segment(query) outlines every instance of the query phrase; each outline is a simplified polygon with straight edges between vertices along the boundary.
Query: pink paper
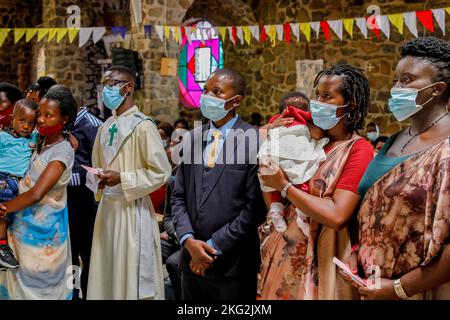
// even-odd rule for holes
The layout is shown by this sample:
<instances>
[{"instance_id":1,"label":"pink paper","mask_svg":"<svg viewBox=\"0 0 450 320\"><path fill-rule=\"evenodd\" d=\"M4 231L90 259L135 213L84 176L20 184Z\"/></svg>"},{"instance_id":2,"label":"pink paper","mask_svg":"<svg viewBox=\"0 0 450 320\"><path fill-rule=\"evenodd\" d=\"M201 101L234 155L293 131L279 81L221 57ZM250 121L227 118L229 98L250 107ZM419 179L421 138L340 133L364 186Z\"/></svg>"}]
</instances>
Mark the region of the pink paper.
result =
<instances>
[{"instance_id":1,"label":"pink paper","mask_svg":"<svg viewBox=\"0 0 450 320\"><path fill-rule=\"evenodd\" d=\"M96 175L97 175L101 174L100 173L97 169L83 165L80 166L88 172Z\"/></svg>"}]
</instances>

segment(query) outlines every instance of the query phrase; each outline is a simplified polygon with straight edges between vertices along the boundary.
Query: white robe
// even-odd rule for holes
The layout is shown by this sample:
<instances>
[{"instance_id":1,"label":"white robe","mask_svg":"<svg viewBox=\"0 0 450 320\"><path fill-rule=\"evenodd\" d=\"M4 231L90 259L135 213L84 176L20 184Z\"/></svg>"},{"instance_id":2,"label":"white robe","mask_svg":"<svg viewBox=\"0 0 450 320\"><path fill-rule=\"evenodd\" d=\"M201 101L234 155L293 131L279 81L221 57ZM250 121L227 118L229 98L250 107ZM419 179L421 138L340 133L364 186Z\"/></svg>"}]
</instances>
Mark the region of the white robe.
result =
<instances>
[{"instance_id":1,"label":"white robe","mask_svg":"<svg viewBox=\"0 0 450 320\"><path fill-rule=\"evenodd\" d=\"M167 182L171 174L171 169L158 131L154 123L138 110L136 106L118 117L114 114L99 129L93 149L92 159L93 167L118 171L121 175L121 184L98 192L97 196L100 201L94 229L87 297L89 299L164 299L163 274L159 230L154 210L148 195ZM115 122L117 130L111 142L110 128Z\"/></svg>"}]
</instances>

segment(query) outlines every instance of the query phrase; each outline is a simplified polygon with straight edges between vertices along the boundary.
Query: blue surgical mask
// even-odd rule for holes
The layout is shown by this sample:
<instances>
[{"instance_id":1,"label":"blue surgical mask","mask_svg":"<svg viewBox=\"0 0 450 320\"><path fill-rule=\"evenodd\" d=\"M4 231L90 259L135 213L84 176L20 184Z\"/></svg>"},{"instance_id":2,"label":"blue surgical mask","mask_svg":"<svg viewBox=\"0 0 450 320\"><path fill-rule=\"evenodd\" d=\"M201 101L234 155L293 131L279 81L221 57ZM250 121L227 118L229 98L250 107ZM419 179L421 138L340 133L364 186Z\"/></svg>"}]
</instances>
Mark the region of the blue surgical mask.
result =
<instances>
[{"instance_id":1,"label":"blue surgical mask","mask_svg":"<svg viewBox=\"0 0 450 320\"><path fill-rule=\"evenodd\" d=\"M120 87L106 85L103 87L102 94L102 99L105 106L111 110L116 110L122 104L126 97L128 93L126 93L123 97L120 93L120 89L127 84L122 85L124 86Z\"/></svg>"},{"instance_id":2,"label":"blue surgical mask","mask_svg":"<svg viewBox=\"0 0 450 320\"><path fill-rule=\"evenodd\" d=\"M201 112L204 117L213 121L218 121L224 118L232 109L226 110L224 105L229 101L235 98L235 96L227 100L222 99L217 97L206 94L202 94L200 100L200 106Z\"/></svg>"},{"instance_id":3,"label":"blue surgical mask","mask_svg":"<svg viewBox=\"0 0 450 320\"><path fill-rule=\"evenodd\" d=\"M336 126L340 119L347 115L347 113L340 117L336 116L337 109L347 107L347 105L339 106L322 102L315 100L310 100L310 107L313 123L320 128L324 130L328 130Z\"/></svg>"},{"instance_id":4,"label":"blue surgical mask","mask_svg":"<svg viewBox=\"0 0 450 320\"><path fill-rule=\"evenodd\" d=\"M373 142L379 137L379 133L377 132L368 132L367 134L367 138L371 141Z\"/></svg>"},{"instance_id":5,"label":"blue surgical mask","mask_svg":"<svg viewBox=\"0 0 450 320\"><path fill-rule=\"evenodd\" d=\"M414 114L421 110L424 106L434 98L433 95L431 98L421 105L417 105L416 100L419 92L428 88L435 84L433 83L421 89L409 88L391 88L391 97L388 102L389 108L390 110L398 121L402 121L410 117Z\"/></svg>"}]
</instances>

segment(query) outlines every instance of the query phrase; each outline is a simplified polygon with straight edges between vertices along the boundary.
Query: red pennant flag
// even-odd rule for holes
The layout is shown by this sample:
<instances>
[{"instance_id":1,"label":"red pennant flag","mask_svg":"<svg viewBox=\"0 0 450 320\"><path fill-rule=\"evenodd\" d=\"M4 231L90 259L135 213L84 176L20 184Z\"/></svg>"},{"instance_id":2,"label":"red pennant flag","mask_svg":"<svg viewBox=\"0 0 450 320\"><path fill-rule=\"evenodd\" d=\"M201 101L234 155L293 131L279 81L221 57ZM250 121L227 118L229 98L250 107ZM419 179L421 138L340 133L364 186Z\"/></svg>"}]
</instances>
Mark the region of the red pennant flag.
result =
<instances>
[{"instance_id":1,"label":"red pennant flag","mask_svg":"<svg viewBox=\"0 0 450 320\"><path fill-rule=\"evenodd\" d=\"M185 39L186 37L186 33L185 28L186 27L182 26L179 28L181 29L181 33L182 39Z\"/></svg>"},{"instance_id":2,"label":"red pennant flag","mask_svg":"<svg viewBox=\"0 0 450 320\"><path fill-rule=\"evenodd\" d=\"M290 41L290 36L291 30L290 23L285 23L283 24L284 34L284 41L285 39L286 43L289 43Z\"/></svg>"},{"instance_id":3,"label":"red pennant flag","mask_svg":"<svg viewBox=\"0 0 450 320\"><path fill-rule=\"evenodd\" d=\"M417 10L416 15L419 21L423 24L425 28L431 32L435 32L434 31L433 14L431 10L426 10L422 11L418 11Z\"/></svg>"},{"instance_id":4,"label":"red pennant flag","mask_svg":"<svg viewBox=\"0 0 450 320\"><path fill-rule=\"evenodd\" d=\"M238 43L237 42L237 30L236 26L233 26L232 29L232 35L234 44Z\"/></svg>"},{"instance_id":5,"label":"red pennant flag","mask_svg":"<svg viewBox=\"0 0 450 320\"><path fill-rule=\"evenodd\" d=\"M380 31L380 30L376 22L376 20L375 16L371 16L366 18L368 27L374 32L378 40L381 40Z\"/></svg>"},{"instance_id":6,"label":"red pennant flag","mask_svg":"<svg viewBox=\"0 0 450 320\"><path fill-rule=\"evenodd\" d=\"M330 41L330 29L329 25L327 21L321 21L320 24L323 32L327 41Z\"/></svg>"},{"instance_id":7,"label":"red pennant flag","mask_svg":"<svg viewBox=\"0 0 450 320\"><path fill-rule=\"evenodd\" d=\"M266 41L268 36L267 35L264 24L261 28L260 40L261 42L265 42Z\"/></svg>"}]
</instances>

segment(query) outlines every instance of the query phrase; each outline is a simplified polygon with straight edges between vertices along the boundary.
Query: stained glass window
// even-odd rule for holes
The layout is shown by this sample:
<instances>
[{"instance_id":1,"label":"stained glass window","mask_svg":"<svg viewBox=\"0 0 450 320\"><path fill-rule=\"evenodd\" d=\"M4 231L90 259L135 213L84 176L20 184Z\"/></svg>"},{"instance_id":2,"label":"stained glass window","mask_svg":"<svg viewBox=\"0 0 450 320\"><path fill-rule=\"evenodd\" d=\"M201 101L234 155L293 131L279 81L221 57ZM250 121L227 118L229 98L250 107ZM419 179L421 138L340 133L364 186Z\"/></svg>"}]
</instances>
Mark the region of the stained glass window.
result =
<instances>
[{"instance_id":1,"label":"stained glass window","mask_svg":"<svg viewBox=\"0 0 450 320\"><path fill-rule=\"evenodd\" d=\"M196 33L192 33L190 44L187 40L183 44L179 59L178 81L179 83L179 99L180 103L189 108L200 108L200 97L205 83L210 74L217 69L223 68L224 64L223 50L222 43L219 36L209 22L203 21L190 27L196 27Z\"/></svg>"}]
</instances>

